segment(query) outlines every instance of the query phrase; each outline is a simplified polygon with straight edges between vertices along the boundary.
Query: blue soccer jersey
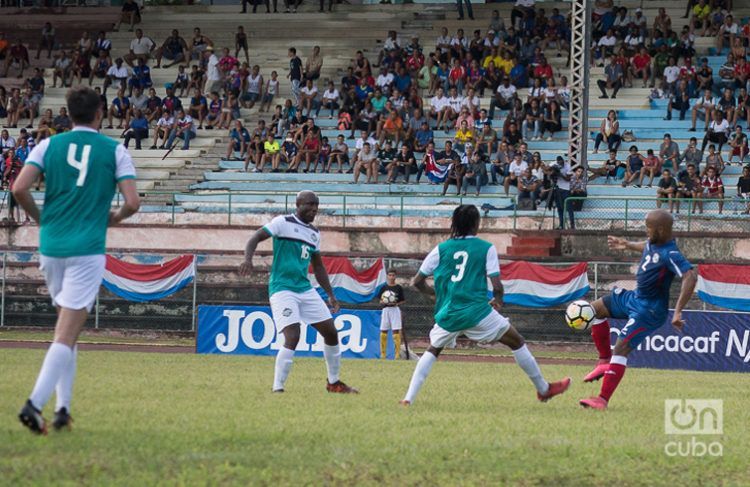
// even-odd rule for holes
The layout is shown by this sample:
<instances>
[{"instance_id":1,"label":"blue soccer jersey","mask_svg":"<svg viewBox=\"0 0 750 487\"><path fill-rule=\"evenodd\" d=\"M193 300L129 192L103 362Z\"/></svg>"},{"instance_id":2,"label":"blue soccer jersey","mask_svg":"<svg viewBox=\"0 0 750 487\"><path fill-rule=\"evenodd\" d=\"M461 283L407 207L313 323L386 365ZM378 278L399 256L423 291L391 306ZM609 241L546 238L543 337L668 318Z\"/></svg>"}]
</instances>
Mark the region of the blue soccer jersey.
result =
<instances>
[{"instance_id":1,"label":"blue soccer jersey","mask_svg":"<svg viewBox=\"0 0 750 487\"><path fill-rule=\"evenodd\" d=\"M679 250L674 240L661 245L646 244L636 275L637 284L636 293L637 297L645 300L662 302L666 305L669 300L670 288L675 276L681 277L686 272L693 268Z\"/></svg>"}]
</instances>

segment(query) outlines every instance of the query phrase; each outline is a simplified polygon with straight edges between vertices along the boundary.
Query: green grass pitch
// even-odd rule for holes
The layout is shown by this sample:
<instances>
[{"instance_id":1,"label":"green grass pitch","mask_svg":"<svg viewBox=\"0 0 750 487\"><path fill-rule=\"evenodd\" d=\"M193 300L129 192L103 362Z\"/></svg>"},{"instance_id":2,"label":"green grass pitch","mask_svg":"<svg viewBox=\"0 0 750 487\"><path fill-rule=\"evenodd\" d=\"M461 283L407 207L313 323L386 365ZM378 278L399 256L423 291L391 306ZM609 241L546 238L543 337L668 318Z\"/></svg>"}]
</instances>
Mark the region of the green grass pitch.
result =
<instances>
[{"instance_id":1,"label":"green grass pitch","mask_svg":"<svg viewBox=\"0 0 750 487\"><path fill-rule=\"evenodd\" d=\"M750 415L747 399L750 377L745 374L722 374L630 369L606 413L579 409L577 399L598 392L598 385L582 384L586 366L542 366L549 380L571 375L575 382L567 394L546 404L537 402L531 383L514 364L437 362L416 403L408 410L397 405L408 384L415 363L344 360L341 378L362 390L356 397L325 393L325 367L322 359L296 359L284 394L271 394L273 358L103 352L81 352L73 405L74 431L36 437L22 428L15 415L32 388L44 351L1 349L0 354L0 485L510 485L747 485L750 474L748 426ZM664 444L676 438L664 435L664 402L665 398L711 398L724 400L724 435L709 438L722 444L722 457L667 457ZM54 397L44 413L50 419Z\"/></svg>"}]
</instances>

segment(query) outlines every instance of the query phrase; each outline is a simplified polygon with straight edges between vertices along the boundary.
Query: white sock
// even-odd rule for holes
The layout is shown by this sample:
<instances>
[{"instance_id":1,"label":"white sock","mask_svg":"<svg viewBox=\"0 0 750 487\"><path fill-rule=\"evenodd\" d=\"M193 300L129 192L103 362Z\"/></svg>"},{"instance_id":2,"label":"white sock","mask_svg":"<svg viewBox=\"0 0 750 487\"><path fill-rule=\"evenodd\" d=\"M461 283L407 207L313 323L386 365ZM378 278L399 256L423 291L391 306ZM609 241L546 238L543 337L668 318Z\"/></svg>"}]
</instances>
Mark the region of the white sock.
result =
<instances>
[{"instance_id":1,"label":"white sock","mask_svg":"<svg viewBox=\"0 0 750 487\"><path fill-rule=\"evenodd\" d=\"M517 363L532 381L535 387L540 394L544 394L548 392L549 384L545 380L539 367L534 357L525 344L520 348L513 351L514 356Z\"/></svg>"},{"instance_id":2,"label":"white sock","mask_svg":"<svg viewBox=\"0 0 750 487\"><path fill-rule=\"evenodd\" d=\"M55 411L59 411L63 406L70 413L70 406L74 381L76 373L77 361L77 346L74 346L72 350L72 357L66 369L62 373L56 385L56 404Z\"/></svg>"},{"instance_id":3,"label":"white sock","mask_svg":"<svg viewBox=\"0 0 750 487\"><path fill-rule=\"evenodd\" d=\"M341 354L339 344L331 346L324 344L324 356L327 368L328 383L333 384L339 381L341 360Z\"/></svg>"},{"instance_id":4,"label":"white sock","mask_svg":"<svg viewBox=\"0 0 750 487\"><path fill-rule=\"evenodd\" d=\"M425 352L419 360L417 364L404 400L408 401L413 404L416 396L430 372L433 365L438 358L430 352Z\"/></svg>"},{"instance_id":5,"label":"white sock","mask_svg":"<svg viewBox=\"0 0 750 487\"><path fill-rule=\"evenodd\" d=\"M290 372L293 362L294 350L291 350L283 346L279 351L276 358L273 390L283 390L287 378Z\"/></svg>"},{"instance_id":6,"label":"white sock","mask_svg":"<svg viewBox=\"0 0 750 487\"><path fill-rule=\"evenodd\" d=\"M40 372L33 390L29 398L35 408L41 411L46 404L61 376L68 366L72 358L73 352L70 347L61 343L53 342L49 348L42 365Z\"/></svg>"}]
</instances>

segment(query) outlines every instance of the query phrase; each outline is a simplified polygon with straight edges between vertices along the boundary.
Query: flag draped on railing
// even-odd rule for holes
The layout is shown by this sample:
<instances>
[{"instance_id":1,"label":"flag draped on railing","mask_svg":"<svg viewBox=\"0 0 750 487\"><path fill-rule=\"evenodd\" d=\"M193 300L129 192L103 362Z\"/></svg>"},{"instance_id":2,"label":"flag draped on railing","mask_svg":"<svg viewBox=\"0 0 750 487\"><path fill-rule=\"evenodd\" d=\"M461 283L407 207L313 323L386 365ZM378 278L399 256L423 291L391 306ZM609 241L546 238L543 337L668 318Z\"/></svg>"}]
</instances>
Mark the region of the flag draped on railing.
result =
<instances>
[{"instance_id":1,"label":"flag draped on railing","mask_svg":"<svg viewBox=\"0 0 750 487\"><path fill-rule=\"evenodd\" d=\"M193 281L196 272L195 255L184 255L161 264L151 265L145 265L125 262L107 254L103 284L110 292L127 300L137 302L144 302L156 300L172 295Z\"/></svg>"},{"instance_id":2,"label":"flag draped on railing","mask_svg":"<svg viewBox=\"0 0 750 487\"><path fill-rule=\"evenodd\" d=\"M545 308L565 304L586 295L590 289L587 273L587 262L579 263L563 269L558 269L522 261L517 261L501 265L501 279L505 292L504 303L527 307L540 308Z\"/></svg>"},{"instance_id":3,"label":"flag draped on railing","mask_svg":"<svg viewBox=\"0 0 750 487\"><path fill-rule=\"evenodd\" d=\"M700 264L698 270L697 294L700 299L707 303L729 309L741 311L750 311L750 265Z\"/></svg>"},{"instance_id":4,"label":"flag draped on railing","mask_svg":"<svg viewBox=\"0 0 750 487\"><path fill-rule=\"evenodd\" d=\"M323 262L328 274L334 294L339 301L351 303L365 303L377 297L381 289L386 284L386 272L382 257L378 259L371 267L362 271L357 271L347 257L323 257ZM322 296L327 297L316 280L310 267L309 276L311 283Z\"/></svg>"}]
</instances>

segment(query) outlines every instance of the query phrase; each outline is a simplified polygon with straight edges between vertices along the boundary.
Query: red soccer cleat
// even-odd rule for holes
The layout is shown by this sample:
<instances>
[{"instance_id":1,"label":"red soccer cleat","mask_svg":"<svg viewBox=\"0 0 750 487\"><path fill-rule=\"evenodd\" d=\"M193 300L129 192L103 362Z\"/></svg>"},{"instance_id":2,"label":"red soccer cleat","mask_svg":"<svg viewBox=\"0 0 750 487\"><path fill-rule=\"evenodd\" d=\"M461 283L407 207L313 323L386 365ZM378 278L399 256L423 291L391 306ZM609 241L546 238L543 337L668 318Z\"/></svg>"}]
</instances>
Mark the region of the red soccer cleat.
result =
<instances>
[{"instance_id":1,"label":"red soccer cleat","mask_svg":"<svg viewBox=\"0 0 750 487\"><path fill-rule=\"evenodd\" d=\"M328 382L326 388L328 392L334 393L351 394L355 394L359 393L358 389L348 386L340 380L332 384Z\"/></svg>"},{"instance_id":2,"label":"red soccer cleat","mask_svg":"<svg viewBox=\"0 0 750 487\"><path fill-rule=\"evenodd\" d=\"M405 399L400 401L399 400L399 404L405 407L409 407L411 404L411 402Z\"/></svg>"},{"instance_id":3,"label":"red soccer cleat","mask_svg":"<svg viewBox=\"0 0 750 487\"><path fill-rule=\"evenodd\" d=\"M547 393L543 395L537 392L537 396L538 400L542 402L546 402L555 396L564 393L569 387L571 383L571 378L567 377L562 380L557 382L549 383L549 387Z\"/></svg>"},{"instance_id":4,"label":"red soccer cleat","mask_svg":"<svg viewBox=\"0 0 750 487\"><path fill-rule=\"evenodd\" d=\"M592 382L597 381L603 377L609 366L609 359L599 359L595 368L584 377L583 382Z\"/></svg>"},{"instance_id":5,"label":"red soccer cleat","mask_svg":"<svg viewBox=\"0 0 750 487\"><path fill-rule=\"evenodd\" d=\"M608 401L603 398L599 396L595 396L587 399L583 399L578 402L582 407L600 410L606 410L608 406Z\"/></svg>"}]
</instances>

